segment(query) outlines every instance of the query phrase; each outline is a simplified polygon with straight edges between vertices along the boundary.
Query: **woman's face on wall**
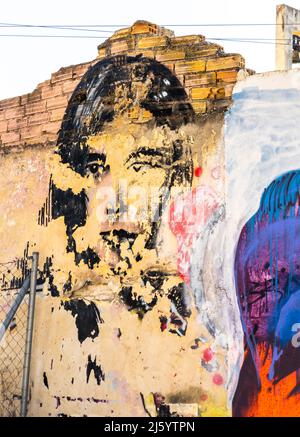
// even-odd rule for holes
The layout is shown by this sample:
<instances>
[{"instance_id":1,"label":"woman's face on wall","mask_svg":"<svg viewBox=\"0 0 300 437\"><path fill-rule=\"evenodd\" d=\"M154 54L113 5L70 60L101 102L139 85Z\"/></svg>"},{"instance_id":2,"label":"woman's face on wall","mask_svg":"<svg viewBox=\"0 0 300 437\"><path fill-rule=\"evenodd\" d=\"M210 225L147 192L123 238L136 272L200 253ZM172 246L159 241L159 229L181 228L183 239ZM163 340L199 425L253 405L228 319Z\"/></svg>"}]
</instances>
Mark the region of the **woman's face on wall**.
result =
<instances>
[{"instance_id":1,"label":"woman's face on wall","mask_svg":"<svg viewBox=\"0 0 300 437\"><path fill-rule=\"evenodd\" d=\"M178 134L167 127L149 127L147 123L130 123L126 120L119 118L106 125L101 133L88 137L87 142L89 153L85 171L87 202L87 219L85 225L77 228L73 233L73 237L76 243L76 251L80 253L90 248L99 256L100 260L119 272L128 269L135 261L143 258L145 249L157 231L174 172L173 160L174 156L174 143L178 138Z\"/></svg>"},{"instance_id":2,"label":"woman's face on wall","mask_svg":"<svg viewBox=\"0 0 300 437\"><path fill-rule=\"evenodd\" d=\"M191 137L187 135L186 128L171 129L166 123L158 127L154 115L144 104L151 92L154 78L153 73L145 75L133 68L130 75L131 80L117 85L90 110L87 102L85 102L86 112L78 105L78 115L72 115L72 130L77 124L94 133L95 124L106 117L104 108L114 114L113 121L104 121L97 133L83 137L81 142L76 138L76 145L68 156L68 142L62 141L65 155L60 153L56 156L60 161L53 179L53 184L58 190L57 203L63 204L54 218L62 218L66 227L67 241L67 252L74 255L75 265L80 268L85 266L89 268L88 277L94 274L103 277L109 275L128 276L145 269L150 265L157 264L157 237L167 204L171 187L176 186L182 187L186 180L190 185L192 164L190 150ZM154 88L155 92L151 99L157 100L155 108L158 113L167 103L161 103L159 99L169 98L166 90L163 95ZM163 78L161 86L169 90L172 81ZM176 109L171 108L172 127L176 118ZM91 91L91 104L97 100ZM178 114L179 125L183 117ZM68 210L65 216L64 204ZM138 262L138 269L134 268ZM160 117L160 123L164 123Z\"/></svg>"}]
</instances>

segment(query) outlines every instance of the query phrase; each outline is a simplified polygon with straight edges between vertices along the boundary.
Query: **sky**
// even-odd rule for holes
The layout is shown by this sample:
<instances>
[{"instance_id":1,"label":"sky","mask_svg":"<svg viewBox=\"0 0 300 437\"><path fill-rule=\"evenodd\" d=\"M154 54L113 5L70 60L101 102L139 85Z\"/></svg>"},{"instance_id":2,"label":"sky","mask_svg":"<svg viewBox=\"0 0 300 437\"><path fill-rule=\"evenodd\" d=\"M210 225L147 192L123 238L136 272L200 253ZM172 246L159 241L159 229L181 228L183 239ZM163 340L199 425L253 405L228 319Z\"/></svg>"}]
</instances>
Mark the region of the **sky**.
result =
<instances>
[{"instance_id":1,"label":"sky","mask_svg":"<svg viewBox=\"0 0 300 437\"><path fill-rule=\"evenodd\" d=\"M9 0L1 5L0 26L4 23L46 25L131 25L137 20L146 20L173 29L176 35L201 34L209 38L275 38L275 26L253 26L211 27L204 26L186 27L171 27L176 24L190 24L275 23L276 6L281 0L253 0L249 1L233 0L185 0L181 2L177 0L116 0L112 1L90 0L53 0L45 2L40 0ZM0 27L0 33L1 66L0 71L0 99L21 95L33 91L38 84L50 78L51 73L62 67L91 60L97 56L97 46L106 39L98 37L94 39L6 37L1 35L6 34L98 35L96 32L36 29L8 28ZM225 41L214 41L223 46L226 52L242 54L246 60L246 66L258 72L269 71L275 69L275 45ZM300 0L291 0L286 4L300 10ZM98 33L102 36L108 37L110 33ZM110 27L102 30L111 31Z\"/></svg>"}]
</instances>

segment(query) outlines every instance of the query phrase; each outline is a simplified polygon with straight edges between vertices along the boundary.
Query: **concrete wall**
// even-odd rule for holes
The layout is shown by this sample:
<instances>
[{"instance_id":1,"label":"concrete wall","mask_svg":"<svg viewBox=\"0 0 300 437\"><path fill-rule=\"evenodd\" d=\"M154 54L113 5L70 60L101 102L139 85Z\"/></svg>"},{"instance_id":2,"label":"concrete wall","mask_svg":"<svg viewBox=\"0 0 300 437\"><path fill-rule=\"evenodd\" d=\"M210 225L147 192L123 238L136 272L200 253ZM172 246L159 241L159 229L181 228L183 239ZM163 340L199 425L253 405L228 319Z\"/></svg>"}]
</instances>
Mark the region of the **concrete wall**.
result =
<instances>
[{"instance_id":1,"label":"concrete wall","mask_svg":"<svg viewBox=\"0 0 300 437\"><path fill-rule=\"evenodd\" d=\"M284 306L296 298L298 270L295 263L298 258L299 245L297 228L299 221L297 205L294 218L293 205L299 204L299 185L297 181L300 161L298 123L300 112L299 100L300 90L300 75L297 71L265 73L249 77L237 84L233 93L234 103L225 121L226 187L226 208L225 235L225 255L222 260L222 268L228 290L235 290L239 300L247 348L239 380L239 384L235 394L234 411L235 415L266 416L296 416L300 415L299 406L298 375L299 349L292 345L294 319ZM250 364L249 354L253 355L261 388ZM283 342L283 320L285 326L286 338ZM300 313L297 309L294 316L299 321ZM292 201L291 191L295 196Z\"/></svg>"},{"instance_id":2,"label":"concrete wall","mask_svg":"<svg viewBox=\"0 0 300 437\"><path fill-rule=\"evenodd\" d=\"M244 378L239 369L245 369L250 382L252 375L243 358L244 334L235 265L239 256L238 243L245 224L257 210L263 190L279 175L298 166L297 135L299 80L296 72L248 76L241 55L223 53L221 46L206 43L203 36L176 37L170 31L145 22L138 22L130 28L121 30L99 47L98 59L90 63L61 70L29 95L0 102L2 122L1 223L1 262L23 256L24 248L40 251L40 280L44 289L37 299L29 415L80 415L135 416L172 414L198 416L231 415L234 401L234 414L259 413L259 395L249 408L239 395ZM281 396L270 398L279 407L282 400ZM245 78L236 84L232 106L232 90L238 78ZM118 194L116 203L111 193Z\"/></svg>"}]
</instances>

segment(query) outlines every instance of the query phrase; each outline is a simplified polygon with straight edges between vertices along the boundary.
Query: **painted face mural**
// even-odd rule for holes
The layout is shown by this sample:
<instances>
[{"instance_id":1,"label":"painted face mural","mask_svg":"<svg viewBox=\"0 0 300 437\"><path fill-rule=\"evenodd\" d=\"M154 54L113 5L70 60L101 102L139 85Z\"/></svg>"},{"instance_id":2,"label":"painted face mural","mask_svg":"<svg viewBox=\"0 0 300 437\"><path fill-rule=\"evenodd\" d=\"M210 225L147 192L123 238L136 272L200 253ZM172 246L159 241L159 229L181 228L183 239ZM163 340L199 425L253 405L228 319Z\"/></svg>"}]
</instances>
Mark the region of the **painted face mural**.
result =
<instances>
[{"instance_id":1,"label":"painted face mural","mask_svg":"<svg viewBox=\"0 0 300 437\"><path fill-rule=\"evenodd\" d=\"M54 358L44 346L46 384L35 397L50 396L54 404L52 414L58 414L55 398L59 398L59 411L70 411L70 401L62 393L61 383L54 373L54 362L61 368L60 373L73 369L73 381L62 392L73 392L72 399L102 399L106 401L94 406L97 415L199 415L199 403L203 403L203 415L210 405L214 414L227 414L224 366L224 355L216 348L211 348L211 337L206 327L200 324L192 293L186 281L188 258L178 262L178 246L180 255L187 256L195 228L205 220L215 205L209 196L211 208L197 210L196 205L208 190L193 188L193 168L192 147L201 129L194 122L194 111L180 82L166 67L156 61L141 57L112 57L99 62L88 70L70 99L61 127L56 150L51 159L51 175L48 198L40 211L39 222L50 236L45 245L49 250L44 267L43 278L51 295L49 303L53 322L65 327L50 340L62 353ZM180 208L192 213L192 220L181 221ZM72 356L65 355L66 348L72 348ZM47 318L41 318L41 327Z\"/></svg>"},{"instance_id":2,"label":"painted face mural","mask_svg":"<svg viewBox=\"0 0 300 437\"><path fill-rule=\"evenodd\" d=\"M235 268L236 284L246 342L245 357L234 401L234 415L298 415L300 387L299 382L300 345L299 341L300 303L300 230L299 211L300 171L296 170L284 174L272 182L263 193L258 211L246 224L241 233L236 251Z\"/></svg>"},{"instance_id":3,"label":"painted face mural","mask_svg":"<svg viewBox=\"0 0 300 437\"><path fill-rule=\"evenodd\" d=\"M90 269L96 271L101 268L102 277L109 275L124 278L141 267L146 270L151 266L144 263L145 249L149 260L156 246L163 213L173 187L190 187L192 180L193 168L189 144L190 138L181 128L193 120L193 110L181 85L165 66L145 58L112 58L100 62L90 69L74 92L67 109L59 135L57 152L58 162L51 183L51 220L63 217L66 229L67 252L73 254L75 266L86 265ZM52 294L59 293L57 286L52 284ZM64 289L72 287L72 276ZM149 274L157 278L157 271Z\"/></svg>"}]
</instances>

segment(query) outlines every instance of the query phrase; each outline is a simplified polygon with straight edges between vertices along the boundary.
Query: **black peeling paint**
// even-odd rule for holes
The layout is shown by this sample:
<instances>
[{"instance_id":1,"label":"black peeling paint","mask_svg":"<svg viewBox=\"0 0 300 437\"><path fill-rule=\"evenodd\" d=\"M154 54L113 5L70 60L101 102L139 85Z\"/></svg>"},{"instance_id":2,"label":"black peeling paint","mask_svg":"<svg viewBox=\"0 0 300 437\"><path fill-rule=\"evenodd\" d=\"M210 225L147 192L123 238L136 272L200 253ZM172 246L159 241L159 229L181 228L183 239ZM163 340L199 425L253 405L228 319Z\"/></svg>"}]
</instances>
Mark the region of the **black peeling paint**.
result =
<instances>
[{"instance_id":1,"label":"black peeling paint","mask_svg":"<svg viewBox=\"0 0 300 437\"><path fill-rule=\"evenodd\" d=\"M56 409L58 409L59 408L61 404L60 397L59 396L55 396L56 402Z\"/></svg>"},{"instance_id":2,"label":"black peeling paint","mask_svg":"<svg viewBox=\"0 0 300 437\"><path fill-rule=\"evenodd\" d=\"M78 332L78 339L81 343L87 338L94 338L98 337L99 333L99 324L103 323L103 319L100 317L100 313L98 308L93 302L87 303L81 299L72 299L74 300L67 301L63 303L64 309L67 311L71 311L72 316L76 318L76 325Z\"/></svg>"},{"instance_id":3,"label":"black peeling paint","mask_svg":"<svg viewBox=\"0 0 300 437\"><path fill-rule=\"evenodd\" d=\"M139 318L143 319L144 315L154 307L157 303L158 298L155 294L153 298L152 297L150 302L146 302L143 296L138 296L132 291L132 287L123 287L119 295L121 299L128 308L129 311L132 311L137 313Z\"/></svg>"},{"instance_id":4,"label":"black peeling paint","mask_svg":"<svg viewBox=\"0 0 300 437\"><path fill-rule=\"evenodd\" d=\"M43 374L43 381L44 385L48 388L46 389L49 389L49 386L47 376L45 371Z\"/></svg>"},{"instance_id":5,"label":"black peeling paint","mask_svg":"<svg viewBox=\"0 0 300 437\"><path fill-rule=\"evenodd\" d=\"M184 283L180 283L179 285L173 287L169 292L168 297L174 304L179 314L183 317L190 317L191 313L190 309L188 308L186 303L185 300L185 296Z\"/></svg>"},{"instance_id":6,"label":"black peeling paint","mask_svg":"<svg viewBox=\"0 0 300 437\"><path fill-rule=\"evenodd\" d=\"M91 355L89 355L88 358L87 368L86 372L87 378L87 384L89 381L90 375L92 371L94 372L94 376L96 380L98 385L100 385L101 381L104 381L105 379L105 375L102 370L100 365L97 365L96 361L96 357L92 362Z\"/></svg>"}]
</instances>

